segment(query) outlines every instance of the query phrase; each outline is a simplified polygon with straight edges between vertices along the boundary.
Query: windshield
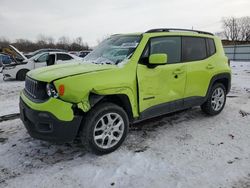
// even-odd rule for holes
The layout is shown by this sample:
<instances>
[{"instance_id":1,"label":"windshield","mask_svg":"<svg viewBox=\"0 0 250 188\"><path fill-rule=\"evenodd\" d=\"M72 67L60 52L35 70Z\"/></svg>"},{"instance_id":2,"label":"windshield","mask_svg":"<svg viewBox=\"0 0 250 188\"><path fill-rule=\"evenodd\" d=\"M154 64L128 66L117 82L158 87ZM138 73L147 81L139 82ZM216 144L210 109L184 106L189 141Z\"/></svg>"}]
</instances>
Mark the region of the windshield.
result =
<instances>
[{"instance_id":1,"label":"windshield","mask_svg":"<svg viewBox=\"0 0 250 188\"><path fill-rule=\"evenodd\" d=\"M43 52L45 50L42 49L38 49L40 50L37 50L33 52L30 53L30 55L34 56L39 54Z\"/></svg>"},{"instance_id":2,"label":"windshield","mask_svg":"<svg viewBox=\"0 0 250 188\"><path fill-rule=\"evenodd\" d=\"M137 35L137 36L114 35L100 43L95 49L86 56L85 55L84 61L87 61L92 63L101 64L110 64L114 65L118 64L124 60L130 58L133 53L135 50L139 42L141 37Z\"/></svg>"},{"instance_id":3,"label":"windshield","mask_svg":"<svg viewBox=\"0 0 250 188\"><path fill-rule=\"evenodd\" d=\"M37 60L42 54L43 56L43 53L39 53L41 54L38 54L30 58L30 60Z\"/></svg>"}]
</instances>

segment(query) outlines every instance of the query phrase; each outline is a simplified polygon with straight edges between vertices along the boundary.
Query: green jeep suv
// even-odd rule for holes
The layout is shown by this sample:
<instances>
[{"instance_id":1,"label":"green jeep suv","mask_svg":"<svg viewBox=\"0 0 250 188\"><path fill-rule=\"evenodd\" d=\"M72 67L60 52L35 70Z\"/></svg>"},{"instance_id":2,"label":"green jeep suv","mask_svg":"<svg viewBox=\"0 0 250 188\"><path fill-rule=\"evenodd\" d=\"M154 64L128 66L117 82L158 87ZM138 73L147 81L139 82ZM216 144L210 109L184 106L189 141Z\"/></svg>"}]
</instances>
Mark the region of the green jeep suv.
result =
<instances>
[{"instance_id":1,"label":"green jeep suv","mask_svg":"<svg viewBox=\"0 0 250 188\"><path fill-rule=\"evenodd\" d=\"M228 59L225 55L220 39L212 34L207 32L181 29L166 29L152 29L144 33L124 34L114 35L105 40L81 61L77 61L73 63L52 66L29 71L26 77L25 88L20 95L20 108L21 118L30 135L35 138L56 142L70 142L79 136L86 149L98 154L105 154L113 151L121 145L127 135L129 124L195 106L201 106L202 111L209 115L219 114L223 110L226 100L226 95L229 91L231 86L231 72Z\"/></svg>"}]
</instances>

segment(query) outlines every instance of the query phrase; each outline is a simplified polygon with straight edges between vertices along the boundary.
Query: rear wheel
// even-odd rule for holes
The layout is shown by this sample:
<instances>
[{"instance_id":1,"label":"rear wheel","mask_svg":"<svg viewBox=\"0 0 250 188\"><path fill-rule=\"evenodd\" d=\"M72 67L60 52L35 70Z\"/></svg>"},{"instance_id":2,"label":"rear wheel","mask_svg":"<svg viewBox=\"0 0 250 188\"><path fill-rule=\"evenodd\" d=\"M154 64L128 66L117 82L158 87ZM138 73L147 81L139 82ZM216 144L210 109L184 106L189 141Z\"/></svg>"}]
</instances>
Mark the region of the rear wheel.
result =
<instances>
[{"instance_id":1,"label":"rear wheel","mask_svg":"<svg viewBox=\"0 0 250 188\"><path fill-rule=\"evenodd\" d=\"M202 111L209 115L216 115L220 113L223 109L225 105L226 101L226 90L224 85L220 83L216 83L212 88L212 89L208 97L207 101L203 104L201 106Z\"/></svg>"},{"instance_id":2,"label":"rear wheel","mask_svg":"<svg viewBox=\"0 0 250 188\"><path fill-rule=\"evenodd\" d=\"M81 140L86 149L92 151L97 154L106 154L111 152L117 149L124 141L128 131L129 123L128 117L125 111L120 107L112 103L104 103L96 106L88 113L86 117L80 133Z\"/></svg>"},{"instance_id":3,"label":"rear wheel","mask_svg":"<svg viewBox=\"0 0 250 188\"><path fill-rule=\"evenodd\" d=\"M17 80L24 81L27 73L29 70L25 69L22 69L18 71L17 76L16 75Z\"/></svg>"}]
</instances>

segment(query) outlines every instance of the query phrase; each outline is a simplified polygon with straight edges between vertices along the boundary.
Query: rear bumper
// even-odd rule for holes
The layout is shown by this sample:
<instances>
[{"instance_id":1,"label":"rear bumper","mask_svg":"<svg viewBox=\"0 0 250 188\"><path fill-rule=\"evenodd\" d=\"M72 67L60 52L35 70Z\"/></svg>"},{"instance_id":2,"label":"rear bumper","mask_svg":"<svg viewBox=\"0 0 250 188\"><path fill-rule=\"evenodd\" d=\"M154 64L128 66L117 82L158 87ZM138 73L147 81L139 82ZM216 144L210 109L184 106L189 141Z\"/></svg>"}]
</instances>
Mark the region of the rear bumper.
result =
<instances>
[{"instance_id":1,"label":"rear bumper","mask_svg":"<svg viewBox=\"0 0 250 188\"><path fill-rule=\"evenodd\" d=\"M22 120L31 137L43 140L55 142L60 143L70 142L74 140L78 132L81 123L82 117L80 116L74 116L73 120L71 121L64 121L57 119L54 115L49 112L40 111L32 109L20 98L20 104L19 102L21 120Z\"/></svg>"}]
</instances>

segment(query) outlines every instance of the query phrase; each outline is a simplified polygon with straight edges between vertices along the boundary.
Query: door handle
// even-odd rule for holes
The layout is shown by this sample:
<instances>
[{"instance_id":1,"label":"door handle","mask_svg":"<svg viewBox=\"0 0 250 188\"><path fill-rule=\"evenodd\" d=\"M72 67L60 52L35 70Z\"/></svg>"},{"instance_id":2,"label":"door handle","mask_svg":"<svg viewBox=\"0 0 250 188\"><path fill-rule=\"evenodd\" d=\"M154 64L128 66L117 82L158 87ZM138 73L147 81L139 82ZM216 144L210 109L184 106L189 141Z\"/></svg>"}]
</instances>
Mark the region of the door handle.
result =
<instances>
[{"instance_id":1,"label":"door handle","mask_svg":"<svg viewBox=\"0 0 250 188\"><path fill-rule=\"evenodd\" d=\"M215 67L211 64L208 64L206 68L209 69L213 69Z\"/></svg>"},{"instance_id":2,"label":"door handle","mask_svg":"<svg viewBox=\"0 0 250 188\"><path fill-rule=\"evenodd\" d=\"M184 70L180 69L175 69L177 70L173 71L173 74L178 74L176 75L184 73Z\"/></svg>"}]
</instances>

